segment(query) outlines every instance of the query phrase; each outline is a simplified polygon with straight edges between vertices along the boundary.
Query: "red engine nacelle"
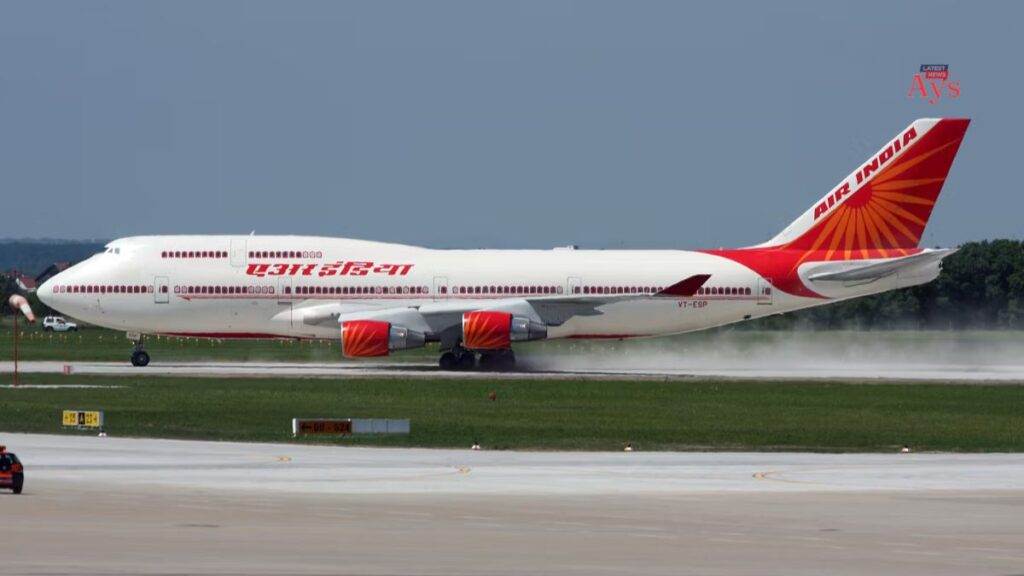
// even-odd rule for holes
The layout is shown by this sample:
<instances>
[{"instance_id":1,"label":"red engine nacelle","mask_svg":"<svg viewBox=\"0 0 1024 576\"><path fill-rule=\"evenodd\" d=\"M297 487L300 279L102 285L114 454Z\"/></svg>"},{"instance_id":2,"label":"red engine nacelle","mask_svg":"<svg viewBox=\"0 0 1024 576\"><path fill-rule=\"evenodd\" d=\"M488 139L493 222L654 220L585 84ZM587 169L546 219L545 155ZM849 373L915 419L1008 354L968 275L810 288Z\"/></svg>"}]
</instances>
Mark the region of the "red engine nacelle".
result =
<instances>
[{"instance_id":1,"label":"red engine nacelle","mask_svg":"<svg viewBox=\"0 0 1024 576\"><path fill-rule=\"evenodd\" d=\"M472 350L496 350L509 348L512 342L542 339L547 337L547 327L543 324L521 317L515 317L511 313L498 311L475 311L464 314L462 323L463 333L463 347Z\"/></svg>"},{"instance_id":2,"label":"red engine nacelle","mask_svg":"<svg viewBox=\"0 0 1024 576\"><path fill-rule=\"evenodd\" d=\"M347 357L373 357L386 356L392 351L420 347L425 344L425 337L423 333L415 331L383 321L364 320L342 322L341 334L343 355Z\"/></svg>"}]
</instances>

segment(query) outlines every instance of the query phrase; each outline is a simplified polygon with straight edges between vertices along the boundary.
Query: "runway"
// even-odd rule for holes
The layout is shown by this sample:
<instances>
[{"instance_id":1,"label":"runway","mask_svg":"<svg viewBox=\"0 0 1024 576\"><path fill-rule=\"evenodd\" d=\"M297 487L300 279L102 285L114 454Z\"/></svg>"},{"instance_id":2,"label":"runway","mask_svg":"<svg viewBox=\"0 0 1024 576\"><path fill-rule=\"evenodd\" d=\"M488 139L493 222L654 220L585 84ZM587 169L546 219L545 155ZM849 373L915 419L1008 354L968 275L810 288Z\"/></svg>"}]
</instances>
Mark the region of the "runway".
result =
<instances>
[{"instance_id":1,"label":"runway","mask_svg":"<svg viewBox=\"0 0 1024 576\"><path fill-rule=\"evenodd\" d=\"M618 368L612 365L587 368L584 360L564 369L548 368L551 363L543 361L524 362L522 369L512 372L440 371L434 363L414 362L348 362L340 360L335 363L231 362L167 362L155 361L145 368L132 367L129 362L77 362L41 361L19 362L19 370L24 373L61 374L69 365L73 374L134 376L140 375L197 377L272 377L281 376L311 378L458 378L479 379L544 379L611 380L634 379L681 380L700 378L874 381L901 382L928 381L974 383L1024 383L1024 364L895 363L836 363L794 362L783 365L732 362L710 363L705 360L690 367L659 367L656 362L628 368ZM13 362L0 362L0 372L13 372Z\"/></svg>"},{"instance_id":2,"label":"runway","mask_svg":"<svg viewBox=\"0 0 1024 576\"><path fill-rule=\"evenodd\" d=\"M783 574L1016 574L1024 568L1024 455L697 453L538 453L455 450L377 449L280 444L254 444L8 434L0 437L26 463L26 492L21 496L0 495L0 510L19 521L0 524L0 535L8 551L0 573L298 574Z\"/></svg>"}]
</instances>

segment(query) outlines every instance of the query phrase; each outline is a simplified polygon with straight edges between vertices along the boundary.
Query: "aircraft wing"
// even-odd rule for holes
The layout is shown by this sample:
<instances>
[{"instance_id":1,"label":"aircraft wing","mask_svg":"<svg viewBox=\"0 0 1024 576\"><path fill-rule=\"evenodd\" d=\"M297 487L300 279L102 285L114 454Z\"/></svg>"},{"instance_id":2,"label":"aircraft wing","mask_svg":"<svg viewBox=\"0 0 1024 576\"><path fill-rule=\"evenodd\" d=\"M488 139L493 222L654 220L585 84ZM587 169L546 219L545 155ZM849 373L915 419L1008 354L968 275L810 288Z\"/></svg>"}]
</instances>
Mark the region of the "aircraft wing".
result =
<instances>
[{"instance_id":1,"label":"aircraft wing","mask_svg":"<svg viewBox=\"0 0 1024 576\"><path fill-rule=\"evenodd\" d=\"M665 298L692 297L705 284L710 277L707 273L689 277L668 287L653 295L640 294L606 295L574 295L555 297L546 297L527 299L530 305L536 312L538 320L549 326L558 326L575 316L587 316L600 315L599 307L609 303L646 298Z\"/></svg>"},{"instance_id":2,"label":"aircraft wing","mask_svg":"<svg viewBox=\"0 0 1024 576\"><path fill-rule=\"evenodd\" d=\"M293 314L298 315L304 324L326 326L354 320L377 320L389 322L426 333L439 334L453 327L460 327L463 313L475 311L503 311L526 317L549 326L558 326L575 316L588 316L601 314L599 307L614 302L652 298L676 298L694 296L710 277L707 273L691 276L674 284L655 294L619 294L519 296L506 298L482 300L445 300L407 306L377 305L353 303L331 303L296 309Z\"/></svg>"}]
</instances>

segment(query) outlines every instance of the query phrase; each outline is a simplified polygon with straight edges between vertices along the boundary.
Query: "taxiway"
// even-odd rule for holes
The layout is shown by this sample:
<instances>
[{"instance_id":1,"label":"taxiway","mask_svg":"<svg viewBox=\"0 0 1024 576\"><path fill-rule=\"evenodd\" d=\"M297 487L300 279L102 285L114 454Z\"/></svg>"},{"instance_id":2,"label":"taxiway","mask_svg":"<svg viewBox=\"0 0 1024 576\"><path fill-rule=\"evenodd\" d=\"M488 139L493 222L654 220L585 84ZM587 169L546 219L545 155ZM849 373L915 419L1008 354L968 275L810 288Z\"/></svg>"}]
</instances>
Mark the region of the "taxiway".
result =
<instances>
[{"instance_id":1,"label":"taxiway","mask_svg":"<svg viewBox=\"0 0 1024 576\"><path fill-rule=\"evenodd\" d=\"M0 436L27 465L26 493L21 496L0 495L2 510L19 521L0 525L0 535L9 551L0 572L21 573L87 573L200 574L508 574L531 573L570 574L863 574L1002 574L1019 573L1024 565L1024 455L689 453L535 453L456 450L378 449L282 444L257 444L6 434Z\"/></svg>"}]
</instances>

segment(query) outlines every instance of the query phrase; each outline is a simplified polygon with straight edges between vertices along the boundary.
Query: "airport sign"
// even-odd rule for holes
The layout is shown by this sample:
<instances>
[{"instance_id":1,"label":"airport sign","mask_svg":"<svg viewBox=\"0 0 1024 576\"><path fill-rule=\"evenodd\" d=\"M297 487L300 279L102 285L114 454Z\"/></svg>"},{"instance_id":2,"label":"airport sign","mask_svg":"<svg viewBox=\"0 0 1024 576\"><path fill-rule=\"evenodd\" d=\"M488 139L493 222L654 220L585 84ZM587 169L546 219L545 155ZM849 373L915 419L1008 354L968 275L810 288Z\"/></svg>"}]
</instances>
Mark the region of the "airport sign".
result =
<instances>
[{"instance_id":1,"label":"airport sign","mask_svg":"<svg viewBox=\"0 0 1024 576\"><path fill-rule=\"evenodd\" d=\"M95 429L99 429L103 428L104 422L104 412L98 411L64 410L62 419L64 427L70 427Z\"/></svg>"}]
</instances>

